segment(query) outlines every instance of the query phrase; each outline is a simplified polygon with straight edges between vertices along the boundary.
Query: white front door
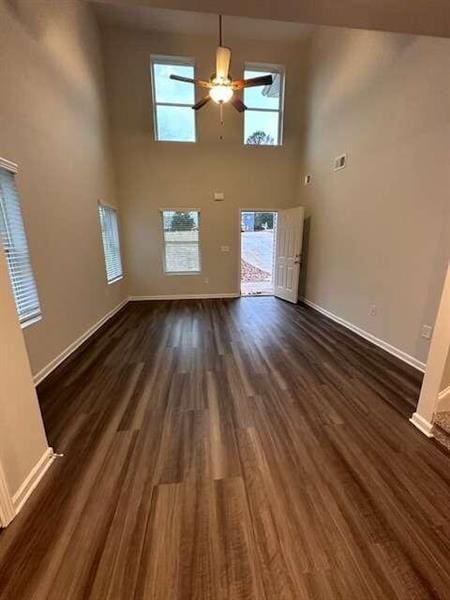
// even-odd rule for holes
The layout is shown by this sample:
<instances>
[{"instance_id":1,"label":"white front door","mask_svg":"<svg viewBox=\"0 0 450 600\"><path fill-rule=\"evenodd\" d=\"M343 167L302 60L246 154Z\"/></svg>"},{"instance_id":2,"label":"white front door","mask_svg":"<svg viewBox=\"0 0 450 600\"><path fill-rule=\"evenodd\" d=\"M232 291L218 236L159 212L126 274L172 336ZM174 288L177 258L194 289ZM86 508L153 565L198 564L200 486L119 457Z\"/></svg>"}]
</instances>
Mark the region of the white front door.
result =
<instances>
[{"instance_id":1,"label":"white front door","mask_svg":"<svg viewBox=\"0 0 450 600\"><path fill-rule=\"evenodd\" d=\"M298 300L298 293L300 270L303 230L304 214L304 207L297 207L295 208L282 210L278 211L277 233L276 253L275 260L275 286L274 295L296 304Z\"/></svg>"}]
</instances>

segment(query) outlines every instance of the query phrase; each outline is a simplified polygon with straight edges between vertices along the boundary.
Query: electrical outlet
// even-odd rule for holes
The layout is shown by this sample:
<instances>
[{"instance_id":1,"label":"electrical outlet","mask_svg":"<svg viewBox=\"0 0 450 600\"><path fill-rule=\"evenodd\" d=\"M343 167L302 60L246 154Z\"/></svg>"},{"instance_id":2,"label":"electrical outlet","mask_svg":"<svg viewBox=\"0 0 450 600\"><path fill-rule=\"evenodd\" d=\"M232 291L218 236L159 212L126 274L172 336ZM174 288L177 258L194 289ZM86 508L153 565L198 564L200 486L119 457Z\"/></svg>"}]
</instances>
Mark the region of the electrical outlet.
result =
<instances>
[{"instance_id":1,"label":"electrical outlet","mask_svg":"<svg viewBox=\"0 0 450 600\"><path fill-rule=\"evenodd\" d=\"M432 326L428 325L423 325L422 330L422 338L427 339L431 339L432 335Z\"/></svg>"},{"instance_id":2,"label":"electrical outlet","mask_svg":"<svg viewBox=\"0 0 450 600\"><path fill-rule=\"evenodd\" d=\"M207 284L209 283L209 278L207 277L204 278L204 283Z\"/></svg>"},{"instance_id":3,"label":"electrical outlet","mask_svg":"<svg viewBox=\"0 0 450 600\"><path fill-rule=\"evenodd\" d=\"M226 253L230 252L230 246L226 245L222 245L220 248L221 252L226 252Z\"/></svg>"},{"instance_id":4,"label":"electrical outlet","mask_svg":"<svg viewBox=\"0 0 450 600\"><path fill-rule=\"evenodd\" d=\"M375 304L371 304L369 308L369 316L371 316L373 317L377 315L377 306Z\"/></svg>"}]
</instances>

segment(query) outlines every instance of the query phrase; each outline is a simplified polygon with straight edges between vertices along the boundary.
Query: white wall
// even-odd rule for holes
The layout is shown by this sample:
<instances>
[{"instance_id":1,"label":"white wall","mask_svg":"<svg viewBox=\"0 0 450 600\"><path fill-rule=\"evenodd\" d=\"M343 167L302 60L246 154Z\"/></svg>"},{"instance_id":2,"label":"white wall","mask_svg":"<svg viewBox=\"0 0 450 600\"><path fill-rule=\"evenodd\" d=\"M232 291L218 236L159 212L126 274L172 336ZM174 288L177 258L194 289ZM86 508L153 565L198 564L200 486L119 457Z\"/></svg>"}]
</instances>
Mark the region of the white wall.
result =
<instances>
[{"instance_id":1,"label":"white wall","mask_svg":"<svg viewBox=\"0 0 450 600\"><path fill-rule=\"evenodd\" d=\"M244 61L278 63L286 66L286 111L284 145L280 147L245 147L242 142L243 117L231 107L226 107L224 127L220 127L218 107L212 103L197 114L198 144L189 144L154 141L150 72L150 55L157 54L195 57L198 77L208 78L213 69L217 38L148 33L136 30L108 29L104 32L105 56L119 194L124 217L124 232L130 295L193 294L238 293L238 256L239 232L238 207L271 208L293 206L296 201L296 185L304 101L301 63L302 49L278 43L245 42L226 38L233 50L232 72L237 79L242 73ZM198 276L167 276L163 275L160 216L159 208L181 206L201 209L202 274ZM225 202L213 203L213 193L217 190L225 192ZM220 252L220 245L229 245L232 252L225 254ZM220 133L225 139L219 141Z\"/></svg>"},{"instance_id":2,"label":"white wall","mask_svg":"<svg viewBox=\"0 0 450 600\"><path fill-rule=\"evenodd\" d=\"M308 299L421 361L426 362L429 342L421 337L422 324L434 324L450 247L450 119L450 40L363 31L341 30L323 28L314 36L310 62L308 128L301 172L313 174L313 184L308 187L299 187L301 202L307 206L311 217L306 293ZM348 167L338 172L332 170L334 156L348 152ZM377 304L377 316L369 317L370 304Z\"/></svg>"},{"instance_id":3,"label":"white wall","mask_svg":"<svg viewBox=\"0 0 450 600\"><path fill-rule=\"evenodd\" d=\"M0 155L19 164L17 182L23 205L24 216L43 314L42 321L25 329L25 335L33 372L37 373L86 330L120 302L126 293L121 282L107 286L97 212L97 202L100 197L111 203L115 202L104 107L103 75L95 20L86 4L76 0L17 0L13 2L0 0Z\"/></svg>"}]
</instances>

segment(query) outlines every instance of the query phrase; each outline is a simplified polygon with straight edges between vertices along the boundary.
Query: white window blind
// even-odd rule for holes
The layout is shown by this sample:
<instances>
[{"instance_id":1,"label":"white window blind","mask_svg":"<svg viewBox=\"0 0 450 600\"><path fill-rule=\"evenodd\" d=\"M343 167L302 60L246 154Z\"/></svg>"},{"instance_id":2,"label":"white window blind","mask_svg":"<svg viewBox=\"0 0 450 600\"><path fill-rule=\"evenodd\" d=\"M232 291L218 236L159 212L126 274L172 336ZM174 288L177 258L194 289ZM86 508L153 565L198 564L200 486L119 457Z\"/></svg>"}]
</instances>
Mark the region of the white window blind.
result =
<instances>
[{"instance_id":1,"label":"white window blind","mask_svg":"<svg viewBox=\"0 0 450 600\"><path fill-rule=\"evenodd\" d=\"M15 182L15 173L6 168L0 166L0 238L3 245L7 261L9 274L20 323L23 325L40 317L41 313L40 304L29 254L19 197Z\"/></svg>"},{"instance_id":2,"label":"white window blind","mask_svg":"<svg viewBox=\"0 0 450 600\"><path fill-rule=\"evenodd\" d=\"M176 273L180 274L199 273L200 269L199 226L200 220L198 211L188 211L164 210L162 213L162 219L164 243L164 269L166 273Z\"/></svg>"},{"instance_id":3,"label":"white window blind","mask_svg":"<svg viewBox=\"0 0 450 600\"><path fill-rule=\"evenodd\" d=\"M123 273L121 257L117 214L116 210L111 207L105 205L99 204L99 212L106 270L107 280L109 284L122 278Z\"/></svg>"}]
</instances>

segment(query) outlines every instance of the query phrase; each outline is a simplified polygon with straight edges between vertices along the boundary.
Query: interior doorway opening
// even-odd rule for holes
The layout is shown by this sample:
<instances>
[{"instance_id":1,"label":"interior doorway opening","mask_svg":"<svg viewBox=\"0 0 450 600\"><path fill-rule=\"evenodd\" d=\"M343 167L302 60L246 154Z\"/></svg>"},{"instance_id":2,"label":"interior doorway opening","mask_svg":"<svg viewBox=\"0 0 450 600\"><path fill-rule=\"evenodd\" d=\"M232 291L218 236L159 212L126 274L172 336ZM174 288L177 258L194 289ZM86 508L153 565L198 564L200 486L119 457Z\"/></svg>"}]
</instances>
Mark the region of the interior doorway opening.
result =
<instances>
[{"instance_id":1,"label":"interior doorway opening","mask_svg":"<svg viewBox=\"0 0 450 600\"><path fill-rule=\"evenodd\" d=\"M271 211L256 211L242 210L240 222L241 232L241 252L240 275L241 296L266 295L274 295L274 264L276 243L277 221L277 212Z\"/></svg>"}]
</instances>

